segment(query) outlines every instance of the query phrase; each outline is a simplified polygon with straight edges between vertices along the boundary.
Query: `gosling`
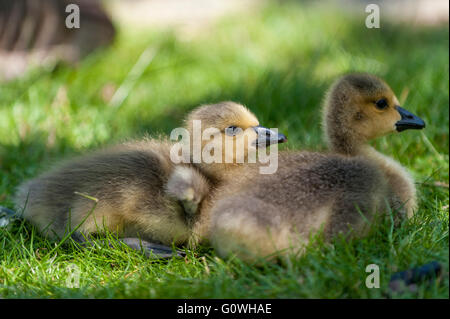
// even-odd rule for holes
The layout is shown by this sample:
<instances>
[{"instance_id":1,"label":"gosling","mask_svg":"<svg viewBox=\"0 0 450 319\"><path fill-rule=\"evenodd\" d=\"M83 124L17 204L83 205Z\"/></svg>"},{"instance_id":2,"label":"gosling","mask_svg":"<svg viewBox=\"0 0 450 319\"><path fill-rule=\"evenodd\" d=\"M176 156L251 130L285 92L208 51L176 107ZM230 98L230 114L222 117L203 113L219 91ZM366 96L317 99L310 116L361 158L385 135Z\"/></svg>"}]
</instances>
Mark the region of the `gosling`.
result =
<instances>
[{"instance_id":1,"label":"gosling","mask_svg":"<svg viewBox=\"0 0 450 319\"><path fill-rule=\"evenodd\" d=\"M367 233L368 226L376 214L386 213L392 210L399 217L411 217L416 209L416 190L412 178L400 164L378 152L368 145L368 141L393 132L399 132L409 129L421 129L425 127L424 121L401 107L395 95L385 82L371 74L357 73L344 76L335 82L327 94L323 109L323 127L331 153L297 152L280 152L279 157L279 167L276 173L271 175L259 175L255 169L248 169L240 178L233 181L233 191L226 193L218 189L208 211L204 213L211 216L210 238L219 256L234 254L245 260L254 260L258 258L279 256L285 253L302 253L312 233L322 230L326 241L338 234L348 236L361 236ZM230 188L230 184L223 187Z\"/></svg>"},{"instance_id":2,"label":"gosling","mask_svg":"<svg viewBox=\"0 0 450 319\"><path fill-rule=\"evenodd\" d=\"M143 249L147 256L166 257L172 256L172 249L166 246L173 244L177 246L188 243L194 246L198 241L198 235L194 240L192 230L201 220L197 213L198 206L211 189L217 186L223 178L240 167L249 153L256 152L258 140L269 135L270 130L260 126L256 117L244 106L231 102L200 106L190 113L185 122L187 130L192 137L194 120L200 121L202 128L215 127L221 129L217 134L224 139L248 139L255 142L242 153L235 156L229 164L181 163L175 164L171 159L171 152L174 142L167 139L147 139L129 142L107 148L66 162L19 187L15 200L17 211L22 211L22 216L33 224L45 235L52 238L62 238L69 233L76 240L83 242L89 239L93 235L101 233L106 230L117 234L125 244L135 249ZM269 140L268 144L286 140L280 133L276 139Z\"/></svg>"}]
</instances>

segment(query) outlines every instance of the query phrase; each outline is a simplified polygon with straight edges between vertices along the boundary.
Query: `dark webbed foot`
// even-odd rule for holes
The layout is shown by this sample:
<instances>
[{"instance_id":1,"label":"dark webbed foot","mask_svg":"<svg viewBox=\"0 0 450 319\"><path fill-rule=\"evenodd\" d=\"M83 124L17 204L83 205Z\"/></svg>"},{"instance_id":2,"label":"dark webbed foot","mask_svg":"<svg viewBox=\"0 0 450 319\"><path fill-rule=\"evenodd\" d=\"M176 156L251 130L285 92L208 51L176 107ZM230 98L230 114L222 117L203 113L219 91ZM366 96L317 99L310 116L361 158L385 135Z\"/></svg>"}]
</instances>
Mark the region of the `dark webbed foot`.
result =
<instances>
[{"instance_id":1,"label":"dark webbed foot","mask_svg":"<svg viewBox=\"0 0 450 319\"><path fill-rule=\"evenodd\" d=\"M0 206L0 227L5 227L10 224L10 223L14 218L18 218L17 213L12 210L2 206Z\"/></svg>"},{"instance_id":2,"label":"dark webbed foot","mask_svg":"<svg viewBox=\"0 0 450 319\"><path fill-rule=\"evenodd\" d=\"M124 238L119 240L119 242L123 243L134 250L143 251L148 258L157 259L177 257L184 257L185 253L179 250L175 250L170 247L155 243L148 242L144 240L137 238ZM86 237L78 233L74 233L71 237L75 241L86 247L87 246L95 247L95 241L90 236ZM115 246L108 240L108 246L112 248Z\"/></svg>"},{"instance_id":3,"label":"dark webbed foot","mask_svg":"<svg viewBox=\"0 0 450 319\"><path fill-rule=\"evenodd\" d=\"M162 258L182 257L186 256L184 252L179 250L175 250L170 247L155 243L151 243L137 238L124 238L120 240L131 248L135 250L139 250L143 251L146 256L150 258L157 258L155 259Z\"/></svg>"}]
</instances>

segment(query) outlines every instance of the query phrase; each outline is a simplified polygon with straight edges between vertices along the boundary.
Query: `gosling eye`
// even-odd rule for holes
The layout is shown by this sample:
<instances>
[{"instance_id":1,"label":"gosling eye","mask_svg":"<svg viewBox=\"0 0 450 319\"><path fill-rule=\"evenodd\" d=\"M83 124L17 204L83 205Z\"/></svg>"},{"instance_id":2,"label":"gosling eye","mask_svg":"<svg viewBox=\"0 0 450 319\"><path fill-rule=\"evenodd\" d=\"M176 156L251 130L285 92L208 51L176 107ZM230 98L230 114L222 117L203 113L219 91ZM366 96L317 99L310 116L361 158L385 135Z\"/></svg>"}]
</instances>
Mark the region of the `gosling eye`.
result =
<instances>
[{"instance_id":1,"label":"gosling eye","mask_svg":"<svg viewBox=\"0 0 450 319\"><path fill-rule=\"evenodd\" d=\"M386 99L384 98L381 99L375 102L375 105L377 109L382 110L386 109L388 107L388 103Z\"/></svg>"},{"instance_id":2,"label":"gosling eye","mask_svg":"<svg viewBox=\"0 0 450 319\"><path fill-rule=\"evenodd\" d=\"M241 128L236 126L230 126L226 128L225 129L225 134L229 136L235 136L241 132Z\"/></svg>"}]
</instances>

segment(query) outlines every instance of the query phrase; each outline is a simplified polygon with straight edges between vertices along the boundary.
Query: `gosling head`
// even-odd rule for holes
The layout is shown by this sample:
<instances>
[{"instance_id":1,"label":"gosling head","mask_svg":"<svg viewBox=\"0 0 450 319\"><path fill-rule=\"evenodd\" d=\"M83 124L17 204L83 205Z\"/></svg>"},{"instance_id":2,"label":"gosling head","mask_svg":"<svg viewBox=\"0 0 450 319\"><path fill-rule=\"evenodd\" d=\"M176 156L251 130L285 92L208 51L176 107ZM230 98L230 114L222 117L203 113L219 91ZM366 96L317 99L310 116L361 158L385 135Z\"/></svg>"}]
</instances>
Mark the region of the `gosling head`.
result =
<instances>
[{"instance_id":1,"label":"gosling head","mask_svg":"<svg viewBox=\"0 0 450 319\"><path fill-rule=\"evenodd\" d=\"M248 157L250 153L256 152L258 148L264 147L273 144L286 142L287 138L283 135L260 125L258 120L255 115L242 105L237 103L227 101L215 104L205 105L198 107L189 114L186 120L186 127L191 135L191 142L195 145L192 138L201 134L201 148L196 151L216 153L219 149L221 153L221 163L244 163ZM214 154L214 156L219 156L219 154Z\"/></svg>"},{"instance_id":2,"label":"gosling head","mask_svg":"<svg viewBox=\"0 0 450 319\"><path fill-rule=\"evenodd\" d=\"M346 154L353 154L358 151L358 147L373 139L394 132L399 132L409 129L421 129L425 127L425 121L401 107L397 98L389 86L382 80L370 74L364 73L352 73L344 76L335 82L327 95L324 108L323 123L330 147L335 151Z\"/></svg>"}]
</instances>

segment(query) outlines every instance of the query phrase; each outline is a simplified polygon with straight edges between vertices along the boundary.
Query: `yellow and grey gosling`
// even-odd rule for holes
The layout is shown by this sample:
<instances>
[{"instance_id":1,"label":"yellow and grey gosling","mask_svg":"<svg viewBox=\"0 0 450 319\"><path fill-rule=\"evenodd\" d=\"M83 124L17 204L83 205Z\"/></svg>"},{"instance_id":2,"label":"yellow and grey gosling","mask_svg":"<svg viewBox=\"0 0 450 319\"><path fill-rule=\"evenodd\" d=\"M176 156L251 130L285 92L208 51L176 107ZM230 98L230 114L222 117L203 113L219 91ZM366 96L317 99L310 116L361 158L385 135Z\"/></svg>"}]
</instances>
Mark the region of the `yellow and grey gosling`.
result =
<instances>
[{"instance_id":1,"label":"yellow and grey gosling","mask_svg":"<svg viewBox=\"0 0 450 319\"><path fill-rule=\"evenodd\" d=\"M72 237L81 241L105 230L117 233L127 245L137 249L144 248L149 255L153 253L158 256L170 256L173 249L161 245L195 243L199 240L192 240L193 228L203 221L196 212L202 200L212 188L217 187L223 178L242 166L234 162L227 164L175 164L170 160L171 141L162 139L146 139L124 143L64 162L38 177L19 186L15 199L16 209L46 236L60 238L72 230ZM201 106L189 114L186 121L187 130L192 134L192 120L201 120L203 130L209 127L218 127L223 138L239 139L245 137L254 140L264 137L269 130L259 126L257 118L244 106L229 101L216 104ZM245 132L233 130L236 134L225 133L225 129L229 127L256 128ZM257 151L255 147L247 149L240 156L247 157L250 152ZM280 134L280 142L284 138Z\"/></svg>"},{"instance_id":2,"label":"yellow and grey gosling","mask_svg":"<svg viewBox=\"0 0 450 319\"><path fill-rule=\"evenodd\" d=\"M399 106L399 102L390 88L384 81L370 74L358 73L347 75L336 81L327 94L323 109L323 127L330 149L330 153L305 152L280 152L279 157L279 167L277 173L270 175L261 175L251 167L229 184L225 184L214 192L214 197L201 213L211 218L210 238L219 255L224 256L235 254L242 259L251 260L255 258L277 255L281 252L301 253L311 234L322 229L327 240L340 233L356 236L363 235L367 229L367 224L376 214L392 210L397 213L397 217L411 217L416 207L416 190L412 178L401 165L368 145L368 141L393 132L400 132L407 129L422 129L426 125L421 119Z\"/></svg>"}]
</instances>

